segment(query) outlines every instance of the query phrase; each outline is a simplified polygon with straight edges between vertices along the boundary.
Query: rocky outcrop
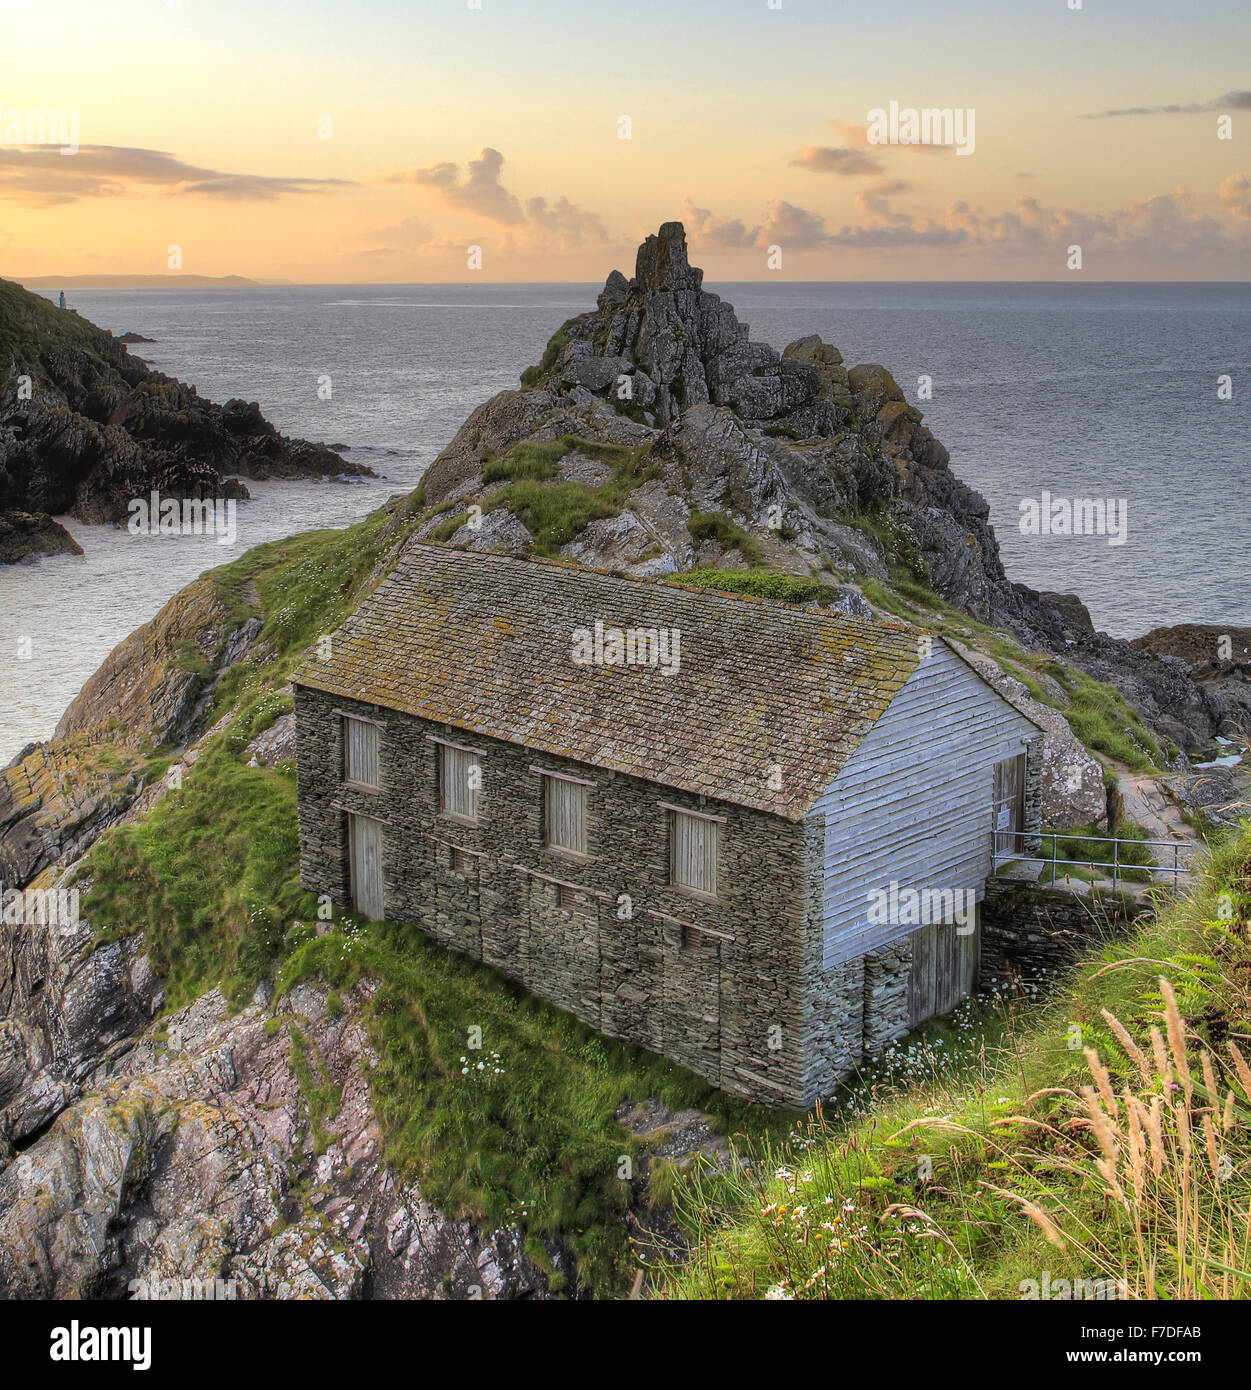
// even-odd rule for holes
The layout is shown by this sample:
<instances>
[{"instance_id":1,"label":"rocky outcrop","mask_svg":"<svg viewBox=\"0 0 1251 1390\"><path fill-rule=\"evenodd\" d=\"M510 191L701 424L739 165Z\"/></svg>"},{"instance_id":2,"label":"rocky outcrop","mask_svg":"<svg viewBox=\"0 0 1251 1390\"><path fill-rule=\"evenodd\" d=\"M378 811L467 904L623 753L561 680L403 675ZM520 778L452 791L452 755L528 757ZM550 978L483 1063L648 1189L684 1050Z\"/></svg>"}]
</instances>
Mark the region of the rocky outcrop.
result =
<instances>
[{"instance_id":1,"label":"rocky outcrop","mask_svg":"<svg viewBox=\"0 0 1251 1390\"><path fill-rule=\"evenodd\" d=\"M0 566L35 560L40 557L61 554L81 555L84 551L68 531L52 517L45 513L34 514L23 511L0 512Z\"/></svg>"},{"instance_id":2,"label":"rocky outcrop","mask_svg":"<svg viewBox=\"0 0 1251 1390\"><path fill-rule=\"evenodd\" d=\"M1203 690L1217 724L1217 732L1228 739L1251 740L1251 627L1185 624L1153 630L1132 643L1137 648L1169 662L1182 663L1189 679Z\"/></svg>"},{"instance_id":3,"label":"rocky outcrop","mask_svg":"<svg viewBox=\"0 0 1251 1390\"><path fill-rule=\"evenodd\" d=\"M365 1296L433 1299L547 1297L551 1278L526 1254L524 1233L449 1219L386 1167L368 1077L377 1064L359 1015L368 985L328 1009L325 989L304 984L272 1009L261 999L234 1015L216 990L126 1042L50 1124L0 1169L0 1295L12 1298L168 1297L167 1289L210 1288L218 1297L342 1299ZM576 1271L566 1251L552 1242L547 1251L550 1267L576 1288ZM311 1067L318 1080L316 1100L301 1083Z\"/></svg>"},{"instance_id":4,"label":"rocky outcrop","mask_svg":"<svg viewBox=\"0 0 1251 1390\"><path fill-rule=\"evenodd\" d=\"M53 739L26 747L0 774L0 884L25 886L58 864L64 865L79 857L104 829L120 820L147 785L143 761L157 746L190 742L202 732L214 685L223 671L252 650L261 629L259 619L232 617L210 579L200 578L175 595L156 616L120 643L86 684L62 716Z\"/></svg>"},{"instance_id":5,"label":"rocky outcrop","mask_svg":"<svg viewBox=\"0 0 1251 1390\"><path fill-rule=\"evenodd\" d=\"M92 930L80 922L51 925L5 921L0 924L0 1141L21 1148L78 1097L91 1076L148 1023L163 996L159 985L137 937L96 947Z\"/></svg>"},{"instance_id":6,"label":"rocky outcrop","mask_svg":"<svg viewBox=\"0 0 1251 1390\"><path fill-rule=\"evenodd\" d=\"M660 474L588 520L558 551L565 558L643 576L703 565L731 567L748 563L743 544L771 568L819 575L835 584L908 578L981 622L1006 629L1027 648L1050 652L1117 688L1163 739L1194 756L1238 722L1243 698L1236 679L1196 680L1179 660L1097 632L1077 596L1036 592L1007 578L984 498L952 473L947 453L885 366L846 366L838 349L811 334L781 352L753 341L729 304L704 289L702 272L689 264L682 224L666 223L639 247L633 278L611 272L593 310L570 320L553 336L540 362L522 375L523 390L503 392L477 409L427 472L422 487L429 507L481 501L487 512L448 536L436 514L420 533L460 545L524 555L536 549L536 536L482 478L487 462L506 458L518 445L566 438L649 450L647 463ZM592 488L605 485L579 464L574 442L554 477ZM695 539L687 526L697 514L721 514L733 523ZM1087 766L1078 800L1093 805L1096 791Z\"/></svg>"},{"instance_id":7,"label":"rocky outcrop","mask_svg":"<svg viewBox=\"0 0 1251 1390\"><path fill-rule=\"evenodd\" d=\"M247 489L236 476L259 478L335 477L348 473L373 475L369 469L350 467L326 446L285 438L263 417L257 404L234 399L221 406L199 396L195 388L151 370L110 334L7 281L0 281L0 519L9 516L9 532L0 532L0 562L29 531L12 513L67 514L92 523L125 521L130 500L156 492L172 498L247 498ZM27 545L12 558L40 552L40 535L30 532Z\"/></svg>"}]
</instances>

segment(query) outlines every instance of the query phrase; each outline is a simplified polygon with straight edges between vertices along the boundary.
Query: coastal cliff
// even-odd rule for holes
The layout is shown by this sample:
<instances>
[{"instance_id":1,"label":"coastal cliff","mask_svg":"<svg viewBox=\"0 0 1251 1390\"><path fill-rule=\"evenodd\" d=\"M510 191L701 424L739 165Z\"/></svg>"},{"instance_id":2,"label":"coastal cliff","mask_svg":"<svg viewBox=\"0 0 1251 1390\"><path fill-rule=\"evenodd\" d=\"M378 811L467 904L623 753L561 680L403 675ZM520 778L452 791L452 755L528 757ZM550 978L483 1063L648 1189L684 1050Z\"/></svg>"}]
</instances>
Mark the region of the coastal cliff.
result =
<instances>
[{"instance_id":1,"label":"coastal cliff","mask_svg":"<svg viewBox=\"0 0 1251 1390\"><path fill-rule=\"evenodd\" d=\"M595 309L565 324L521 384L477 408L410 496L396 498L358 526L271 542L198 579L119 645L65 713L54 737L20 752L0 780L0 878L5 886L78 889L83 915L66 932L0 922L0 1294L120 1297L132 1281L234 1280L240 1296L536 1297L622 1290L632 1260L664 1236L675 1162L725 1163L726 1135L773 1122L737 1110L676 1067L610 1043L398 926L361 931L350 916L326 917L298 885L290 672L301 652L340 622L416 538L570 561L910 621L957 642L978 671L1046 729L1045 819L1052 826L1108 825L1109 788L1185 784L1193 758L1246 731L1245 632L1223 665L1205 664L1211 630L1156 632L1136 646L1095 633L1079 601L1015 586L1003 572L984 501L951 473L946 453L883 366L845 367L838 349L810 336L779 352L758 343L688 263L681 224L667 224L641 247L633 279L611 274ZM183 458L210 457L234 412L229 402ZM465 1043L465 1020L481 1024L492 1062L479 1069ZM145 377L124 417L145 430Z\"/></svg>"},{"instance_id":2,"label":"coastal cliff","mask_svg":"<svg viewBox=\"0 0 1251 1390\"><path fill-rule=\"evenodd\" d=\"M220 406L198 395L195 388L150 369L109 333L8 281L0 279L0 564L79 548L51 516L66 514L92 524L125 521L129 501L155 490L167 498L247 498L247 488L238 478L337 477L347 472L374 476L369 469L351 466L325 446L283 436L263 417L257 404L233 399Z\"/></svg>"},{"instance_id":3,"label":"coastal cliff","mask_svg":"<svg viewBox=\"0 0 1251 1390\"><path fill-rule=\"evenodd\" d=\"M1207 750L1215 736L1235 737L1251 723L1251 700L1244 686L1217 693L1191 678L1183 662L1095 631L1082 602L1071 595L1039 593L1007 577L984 498L951 472L948 453L884 366L845 366L840 350L812 334L779 351L752 340L730 305L702 288L703 272L689 264L683 224L666 223L639 247L633 278L611 272L594 309L562 324L517 390L502 392L475 410L423 478L422 496L433 512L420 536L521 555L536 551L633 574L764 568L835 584L848 611L868 613L869 605L926 625L957 615L1006 632L1029 652L1048 655L1117 690L1160 740L1191 755Z\"/></svg>"}]
</instances>

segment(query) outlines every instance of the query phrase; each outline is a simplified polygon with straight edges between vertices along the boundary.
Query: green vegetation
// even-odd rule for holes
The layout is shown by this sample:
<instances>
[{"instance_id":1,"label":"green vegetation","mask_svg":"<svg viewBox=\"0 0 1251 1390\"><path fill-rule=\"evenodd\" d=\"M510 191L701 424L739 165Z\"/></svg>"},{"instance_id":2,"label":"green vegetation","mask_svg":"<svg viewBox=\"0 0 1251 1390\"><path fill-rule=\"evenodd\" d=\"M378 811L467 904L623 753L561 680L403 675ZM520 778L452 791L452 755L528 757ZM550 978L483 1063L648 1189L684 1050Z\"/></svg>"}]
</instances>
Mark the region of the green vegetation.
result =
<instances>
[{"instance_id":1,"label":"green vegetation","mask_svg":"<svg viewBox=\"0 0 1251 1390\"><path fill-rule=\"evenodd\" d=\"M107 344L107 336L84 317L62 311L44 296L27 291L12 281L0 279L0 372L7 376L10 363L16 362L38 380L48 381L50 364L55 365L59 377L71 364L70 353L88 359L84 364L96 376L96 385L102 387L107 383L119 398L126 388L115 365L100 349Z\"/></svg>"},{"instance_id":2,"label":"green vegetation","mask_svg":"<svg viewBox=\"0 0 1251 1390\"><path fill-rule=\"evenodd\" d=\"M246 768L222 741L200 759L179 790L167 792L143 821L113 829L92 847L84 873L92 882L84 914L101 929L101 940L144 931L157 968L168 976L167 999L170 1007L180 1007L219 982L234 1005L244 1005L259 983L268 976L280 950L285 923L310 906L296 879L297 846L294 778L271 770Z\"/></svg>"},{"instance_id":3,"label":"green vegetation","mask_svg":"<svg viewBox=\"0 0 1251 1390\"><path fill-rule=\"evenodd\" d=\"M1140 772L1162 765L1163 755L1156 739L1118 691L1071 667L1063 667L1052 673L1069 692L1072 702L1064 712L1074 732L1086 746Z\"/></svg>"},{"instance_id":4,"label":"green vegetation","mask_svg":"<svg viewBox=\"0 0 1251 1390\"><path fill-rule=\"evenodd\" d=\"M696 546L708 540L715 541L726 552L738 549L749 564L758 563L761 557L759 543L723 512L704 513L692 513L687 521L688 530Z\"/></svg>"},{"instance_id":5,"label":"green vegetation","mask_svg":"<svg viewBox=\"0 0 1251 1390\"><path fill-rule=\"evenodd\" d=\"M320 977L344 994L365 977L378 987L365 1006L365 1019L381 1064L370 1074L377 1112L386 1130L388 1159L405 1175L420 1177L423 1195L448 1213L517 1224L530 1233L564 1239L576 1253L583 1276L602 1292L621 1290L629 1275L626 1230L620 1218L630 1199L629 1185L619 1174L621 1156L638 1153L641 1142L621 1129L614 1114L627 1097L659 1096L674 1108L700 1106L729 1126L752 1122L755 1134L781 1130L786 1120L732 1101L671 1061L601 1037L482 964L449 952L415 927L377 923L359 926L348 917L318 938L307 929L281 970L278 987L283 992L302 979Z\"/></svg>"},{"instance_id":6,"label":"green vegetation","mask_svg":"<svg viewBox=\"0 0 1251 1390\"><path fill-rule=\"evenodd\" d=\"M241 754L252 740L292 707L286 680L298 654L340 623L378 562L413 528L412 518L382 541L381 534L395 520L387 508L345 531L314 532L259 546L209 576L234 625L258 615L263 627L253 654L227 669L216 689L210 723L225 719L224 728L203 743L201 755L178 789L167 792L143 821L109 830L92 849L81 873L91 884L84 911L106 939L143 930L157 966L168 975L167 1002L177 1008L218 983L234 1005L244 1004L280 958L286 924L311 912L311 900L299 889L294 767L249 768ZM181 648L174 659L185 666L190 658Z\"/></svg>"},{"instance_id":7,"label":"green vegetation","mask_svg":"<svg viewBox=\"0 0 1251 1390\"><path fill-rule=\"evenodd\" d=\"M314 1047L293 1021L289 1026L291 1045L291 1067L299 1085L307 1111L316 1154L321 1155L329 1146L333 1138L326 1126L326 1121L332 1119L339 1111L342 1099L341 1090L334 1081L327 1066Z\"/></svg>"},{"instance_id":8,"label":"green vegetation","mask_svg":"<svg viewBox=\"0 0 1251 1390\"><path fill-rule=\"evenodd\" d=\"M924 604L933 596L930 590L930 574L916 538L907 522L895 515L884 510L875 510L844 518L847 523L876 540L884 550L893 585L904 595Z\"/></svg>"},{"instance_id":9,"label":"green vegetation","mask_svg":"<svg viewBox=\"0 0 1251 1390\"><path fill-rule=\"evenodd\" d=\"M306 534L261 547L209 576L237 620L258 615L264 624L254 653L228 670L215 692L212 721L224 720L178 788L168 790L144 820L105 832L84 861L84 915L101 927L99 941L143 931L157 967L168 976L166 1008L179 1008L218 983L236 1008L247 1003L260 983L277 975L279 992L317 974L330 986L327 1011L336 1016L351 988L368 975L378 989L361 1007L380 1064L370 1077L389 1161L445 1211L515 1224L533 1236L559 1236L577 1254L583 1276L603 1294L622 1290L632 1271L623 1211L631 1198L628 1183L618 1176L620 1158L641 1146L616 1123L616 1110L627 1099L659 1095L674 1107L702 1106L724 1126L762 1135L784 1128L787 1119L731 1101L681 1067L638 1049L608 1042L484 966L453 955L414 928L341 919L322 937L315 936L316 902L299 888L294 767L246 767L247 744L291 705L283 691L296 656L343 617L371 578L379 576L418 520L403 509L385 511L348 530ZM271 1028L290 1027L292 1061L317 1149L327 1145L341 1098L328 1070L293 1017L279 1013ZM481 1027L482 1050L470 1049L468 1029Z\"/></svg>"},{"instance_id":10,"label":"green vegetation","mask_svg":"<svg viewBox=\"0 0 1251 1390\"><path fill-rule=\"evenodd\" d=\"M832 598L837 592L835 587L810 577L763 570L730 571L713 568L699 568L672 576L669 582L680 585L692 585L791 603L818 602Z\"/></svg>"},{"instance_id":11,"label":"green vegetation","mask_svg":"<svg viewBox=\"0 0 1251 1390\"><path fill-rule=\"evenodd\" d=\"M802 1294L1010 1294L1026 1269L1110 1269L1125 1237L1092 1213L1107 1206L1084 1132L1073 1132L1076 1087L1089 1077L1065 1041L1074 1020L1106 1057L1111 1028L1098 1013L1104 1002L1139 1031L1160 970L1173 979L1192 1029L1245 1028L1245 940L1212 911L1213 888L1163 921L1103 955L1110 970L1079 975L1075 1005L1009 1005L962 1067L934 1071L918 1090L892 1070L849 1087L836 1123L834 1106L804 1122L735 1103L670 1061L603 1039L481 964L451 954L413 927L339 919L323 937L314 933L316 905L299 887L293 765L246 767L248 744L292 706L285 686L297 655L341 622L419 524L441 517L437 533L452 534L465 518L460 502L425 511L401 500L346 531L309 533L259 547L208 576L232 623L261 619L260 641L219 680L199 760L142 821L107 831L87 856L85 913L106 939L143 930L175 1009L218 983L235 1006L244 1004L263 981L277 977L279 993L316 976L329 987L328 1011L359 1007L379 1064L370 1077L389 1162L448 1213L520 1225L538 1260L544 1237L567 1242L592 1288L618 1293L633 1272L623 1210L634 1199L618 1165L642 1146L615 1119L623 1101L651 1096L703 1109L755 1159L751 1177L652 1161L645 1200L655 1206L675 1202L697 1245L692 1263L669 1278L668 1293L754 1296L775 1285ZM488 465L496 488L484 503L512 508L550 554L594 517L616 515L633 488L659 472L646 453L567 439L518 448ZM1150 759L1159 750L1116 693L969 620L914 581L867 591L903 616L987 649L1051 704L1060 685L1093 746ZM328 1070L279 998L315 1147L329 1143L341 1098ZM813 577L707 568L674 580L791 602L820 602L831 590ZM556 461L573 448L610 464L613 476L599 488L556 479ZM759 557L754 542L727 516L693 515L690 534ZM1024 1195L1067 1233L1068 1265L1046 1260L1038 1224L1020 1216ZM1251 877L1245 856L1219 869L1245 918ZM189 645L174 653L175 663L206 678L214 665ZM1221 1220L1221 1194L1198 1197L1205 1220ZM933 1179L918 1179L920 1154L936 1153ZM1211 1281L1212 1267L1190 1251L1194 1278ZM92 758L122 767L122 755L105 745ZM1060 842L1075 868L1092 853ZM164 766L170 751L155 749L146 770ZM1244 1252L1229 1250L1225 1264L1245 1270ZM836 1261L818 1255L841 1241ZM872 1103L877 1124L859 1118ZM1025 1114L1029 1129L1004 1121ZM1160 1288L1178 1286L1165 1269Z\"/></svg>"},{"instance_id":12,"label":"green vegetation","mask_svg":"<svg viewBox=\"0 0 1251 1390\"><path fill-rule=\"evenodd\" d=\"M994 658L1007 673L1022 681L1035 699L1061 711L1084 746L1139 773L1163 766L1165 755L1156 738L1118 690L1046 653L1027 651L1001 632L977 621L928 590L893 575L889 586L870 578L861 585L870 602L883 611L975 648ZM1048 688L1048 680L1060 686L1059 696Z\"/></svg>"},{"instance_id":13,"label":"green vegetation","mask_svg":"<svg viewBox=\"0 0 1251 1390\"><path fill-rule=\"evenodd\" d=\"M567 320L550 339L539 363L524 370L520 378L522 387L528 390L537 389L546 385L553 377L557 360L570 340L574 329L583 315Z\"/></svg>"},{"instance_id":14,"label":"green vegetation","mask_svg":"<svg viewBox=\"0 0 1251 1390\"><path fill-rule=\"evenodd\" d=\"M668 1297L813 1298L1021 1298L1027 1280L1125 1280L1126 1296L1140 1298L1227 1298L1251 1296L1251 1073L1245 1041L1251 1021L1251 828L1250 824L1214 857L1195 895L1172 905L1127 937L1111 939L1044 1005L1008 1004L1002 1041L971 1055L968 1065L921 1078L899 1095L877 1095L873 1114L841 1125L818 1112L790 1141L758 1149L751 1173L697 1173L676 1189L678 1215L697 1244L689 1264L669 1272Z\"/></svg>"},{"instance_id":15,"label":"green vegetation","mask_svg":"<svg viewBox=\"0 0 1251 1390\"><path fill-rule=\"evenodd\" d=\"M555 554L593 520L619 516L631 492L644 482L661 475L659 467L649 462L650 444L634 448L596 443L570 435L556 441L518 444L502 458L489 458L483 469L484 482L509 480L486 497L481 503L484 514L502 506L513 512L534 536L536 552L547 557ZM558 460L574 451L611 466L613 475L599 486L568 480L556 481Z\"/></svg>"},{"instance_id":16,"label":"green vegetation","mask_svg":"<svg viewBox=\"0 0 1251 1390\"><path fill-rule=\"evenodd\" d=\"M537 553L544 556L553 556L593 520L617 516L622 506L602 495L599 490L577 482L546 484L530 481L512 482L486 499L482 505L485 513L503 505L519 518L533 536Z\"/></svg>"},{"instance_id":17,"label":"green vegetation","mask_svg":"<svg viewBox=\"0 0 1251 1390\"><path fill-rule=\"evenodd\" d=\"M1114 855L1120 865L1119 878L1127 882L1144 884L1152 882L1152 876L1148 870L1155 863L1150 850L1145 844L1134 843L1115 845L1110 839L1101 837L1098 826L1086 825L1071 828L1067 834L1042 837L1039 855L1045 859L1057 854L1055 878L1063 878L1065 874L1090 880L1112 877L1112 868L1091 867L1114 864ZM1123 821L1116 828L1116 839L1123 841L1145 841L1148 837L1145 829L1131 821ZM1051 871L1048 865L1040 882L1051 882Z\"/></svg>"}]
</instances>

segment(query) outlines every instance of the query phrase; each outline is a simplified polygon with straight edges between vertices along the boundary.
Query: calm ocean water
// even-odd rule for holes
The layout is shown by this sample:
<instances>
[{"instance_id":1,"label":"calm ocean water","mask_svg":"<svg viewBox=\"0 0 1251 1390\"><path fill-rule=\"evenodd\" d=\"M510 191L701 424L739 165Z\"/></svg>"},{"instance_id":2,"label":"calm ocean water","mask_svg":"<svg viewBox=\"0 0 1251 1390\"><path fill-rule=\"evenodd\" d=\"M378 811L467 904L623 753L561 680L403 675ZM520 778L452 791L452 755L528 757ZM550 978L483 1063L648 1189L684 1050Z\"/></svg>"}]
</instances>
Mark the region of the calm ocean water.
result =
<instances>
[{"instance_id":1,"label":"calm ocean water","mask_svg":"<svg viewBox=\"0 0 1251 1390\"><path fill-rule=\"evenodd\" d=\"M1079 592L1100 628L1125 637L1184 620L1251 625L1251 533L1246 520L1251 350L1251 285L712 284L761 338L778 347L810 331L839 346L848 364L880 361L915 402L919 376L932 378L934 398L920 403L929 425L951 452L954 472L987 497L1009 575L1037 587ZM50 736L61 712L109 651L194 576L258 543L310 528L349 526L396 492L410 490L475 405L516 382L563 320L593 305L598 286L475 286L272 287L245 291L75 291L69 302L99 326L156 338L131 350L219 402L236 395L258 403L284 433L347 446L385 477L361 484L249 483L254 500L239 505L237 543L227 548L208 538L152 538L67 521L87 555L0 569L0 763L31 739ZM1128 541L1115 547L1100 537L1022 536L1019 503L1046 492L1057 498L1124 498L1128 504ZM1218 377L1233 376L1234 400L1218 400ZM14 660L21 636L32 639L31 660ZM319 382L328 376L332 398L319 399Z\"/></svg>"}]
</instances>

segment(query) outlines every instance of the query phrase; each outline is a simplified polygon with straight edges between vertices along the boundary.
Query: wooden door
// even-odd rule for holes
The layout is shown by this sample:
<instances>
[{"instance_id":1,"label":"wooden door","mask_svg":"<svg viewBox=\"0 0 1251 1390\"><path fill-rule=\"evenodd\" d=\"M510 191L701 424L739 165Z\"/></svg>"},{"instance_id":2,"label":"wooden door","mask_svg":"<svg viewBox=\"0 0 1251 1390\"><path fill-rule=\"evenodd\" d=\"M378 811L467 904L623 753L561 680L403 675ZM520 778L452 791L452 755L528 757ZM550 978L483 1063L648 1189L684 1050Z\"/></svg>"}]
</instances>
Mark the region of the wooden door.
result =
<instances>
[{"instance_id":1,"label":"wooden door","mask_svg":"<svg viewBox=\"0 0 1251 1390\"><path fill-rule=\"evenodd\" d=\"M1023 825L1025 758L1023 754L995 764L993 792L993 822L996 852L1010 852L1019 850L1019 835Z\"/></svg>"},{"instance_id":2,"label":"wooden door","mask_svg":"<svg viewBox=\"0 0 1251 1390\"><path fill-rule=\"evenodd\" d=\"M908 1019L909 1027L916 1027L930 1018L948 1013L976 989L980 949L980 923L976 917L974 930L966 935L959 934L955 923L938 923L922 927L911 936L912 956L909 978Z\"/></svg>"},{"instance_id":3,"label":"wooden door","mask_svg":"<svg viewBox=\"0 0 1251 1390\"><path fill-rule=\"evenodd\" d=\"M349 833L352 903L355 912L369 919L382 919L384 915L382 852L383 827L380 821L361 815L349 815Z\"/></svg>"},{"instance_id":4,"label":"wooden door","mask_svg":"<svg viewBox=\"0 0 1251 1390\"><path fill-rule=\"evenodd\" d=\"M913 933L911 938L912 954L909 978L908 1017L909 1027L917 1027L935 1014L936 985L935 981L936 965L936 929L932 926L925 926Z\"/></svg>"}]
</instances>

